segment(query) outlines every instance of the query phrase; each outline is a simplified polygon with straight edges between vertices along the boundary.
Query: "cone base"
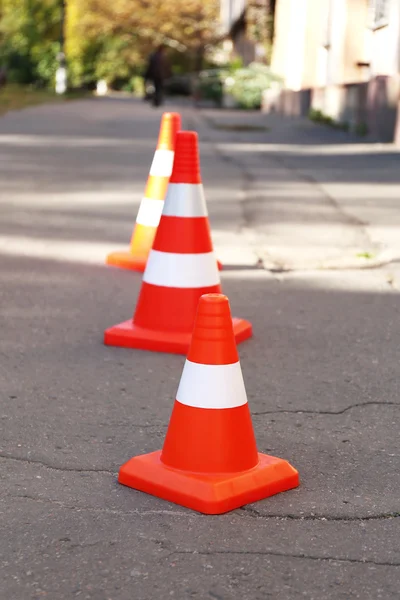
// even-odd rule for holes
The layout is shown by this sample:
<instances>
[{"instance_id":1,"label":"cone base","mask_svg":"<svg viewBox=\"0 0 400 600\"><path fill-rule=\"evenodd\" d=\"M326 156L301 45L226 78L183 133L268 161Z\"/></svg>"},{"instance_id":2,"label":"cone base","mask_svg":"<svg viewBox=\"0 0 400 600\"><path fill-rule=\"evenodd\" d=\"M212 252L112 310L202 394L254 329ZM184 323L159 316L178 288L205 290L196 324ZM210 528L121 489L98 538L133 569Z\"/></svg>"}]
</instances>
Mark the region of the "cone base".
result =
<instances>
[{"instance_id":1,"label":"cone base","mask_svg":"<svg viewBox=\"0 0 400 600\"><path fill-rule=\"evenodd\" d=\"M140 272L144 272L146 266L147 258L140 257L136 257L128 251L122 251L118 252L114 252L110 254L106 257L106 264L112 266L136 271Z\"/></svg>"},{"instance_id":2,"label":"cone base","mask_svg":"<svg viewBox=\"0 0 400 600\"><path fill-rule=\"evenodd\" d=\"M136 257L128 251L119 251L109 254L106 258L106 264L112 266L135 271L143 273L145 269L148 258ZM219 270L223 270L223 264L219 261L217 261L217 265Z\"/></svg>"},{"instance_id":3,"label":"cone base","mask_svg":"<svg viewBox=\"0 0 400 600\"><path fill-rule=\"evenodd\" d=\"M211 474L211 475L179 471L166 466L160 461L161 451L151 453L132 458L120 468L118 480L121 484L202 513L209 514L221 514L245 505L294 488L299 485L299 474L287 461L268 455L258 454L259 462L257 466L250 470L238 473Z\"/></svg>"},{"instance_id":4,"label":"cone base","mask_svg":"<svg viewBox=\"0 0 400 600\"><path fill-rule=\"evenodd\" d=\"M148 350L152 351L186 355L189 349L193 331L187 332L159 331L142 328L135 325L131 319L112 327L106 330L104 334L104 342L106 345L137 349ZM252 336L252 327L251 323L243 319L233 318L232 321L236 344L244 341Z\"/></svg>"}]
</instances>

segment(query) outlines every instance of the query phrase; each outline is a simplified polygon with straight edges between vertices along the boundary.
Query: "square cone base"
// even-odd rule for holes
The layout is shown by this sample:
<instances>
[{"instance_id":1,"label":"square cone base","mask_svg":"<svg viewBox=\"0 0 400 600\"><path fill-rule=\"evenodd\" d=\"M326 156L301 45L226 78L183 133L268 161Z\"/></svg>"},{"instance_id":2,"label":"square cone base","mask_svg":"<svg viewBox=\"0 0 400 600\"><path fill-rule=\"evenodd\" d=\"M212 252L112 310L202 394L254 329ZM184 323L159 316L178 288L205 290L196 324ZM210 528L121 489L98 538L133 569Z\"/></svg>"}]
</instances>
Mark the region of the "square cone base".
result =
<instances>
[{"instance_id":1,"label":"square cone base","mask_svg":"<svg viewBox=\"0 0 400 600\"><path fill-rule=\"evenodd\" d=\"M213 474L203 474L186 472L173 469L163 464L160 459L161 451L151 453L132 458L120 468L118 480L121 484L202 513L209 514L220 514L260 500L299 486L299 474L287 461L271 456L259 454L259 464L251 470L237 473Z\"/></svg>"},{"instance_id":2,"label":"square cone base","mask_svg":"<svg viewBox=\"0 0 400 600\"><path fill-rule=\"evenodd\" d=\"M104 334L104 343L107 345L160 352L179 354L187 355L192 337L192 332L159 331L142 328L135 325L132 320L129 320L114 326L106 330ZM232 321L235 338L237 343L244 341L252 336L252 327L251 323L243 319L233 318Z\"/></svg>"},{"instance_id":3,"label":"square cone base","mask_svg":"<svg viewBox=\"0 0 400 600\"><path fill-rule=\"evenodd\" d=\"M136 257L128 251L120 251L109 254L106 258L106 264L112 266L121 268L140 272L144 272L146 265L147 259L140 257Z\"/></svg>"}]
</instances>

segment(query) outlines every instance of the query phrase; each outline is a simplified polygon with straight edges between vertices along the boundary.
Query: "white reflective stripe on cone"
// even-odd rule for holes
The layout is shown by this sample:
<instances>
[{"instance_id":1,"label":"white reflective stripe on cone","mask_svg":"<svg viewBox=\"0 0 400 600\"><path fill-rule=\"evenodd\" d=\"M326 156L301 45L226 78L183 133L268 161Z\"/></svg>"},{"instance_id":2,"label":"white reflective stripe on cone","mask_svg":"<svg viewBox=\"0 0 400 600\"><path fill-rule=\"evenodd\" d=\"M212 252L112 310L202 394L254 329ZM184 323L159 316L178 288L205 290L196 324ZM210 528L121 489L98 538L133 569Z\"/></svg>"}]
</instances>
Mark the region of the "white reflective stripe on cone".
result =
<instances>
[{"instance_id":1,"label":"white reflective stripe on cone","mask_svg":"<svg viewBox=\"0 0 400 600\"><path fill-rule=\"evenodd\" d=\"M156 150L155 152L150 170L150 176L157 176L170 177L172 172L173 163L174 157L174 152L169 150Z\"/></svg>"},{"instance_id":2,"label":"white reflective stripe on cone","mask_svg":"<svg viewBox=\"0 0 400 600\"><path fill-rule=\"evenodd\" d=\"M207 217L208 215L202 184L170 183L166 194L163 212L164 216L189 217Z\"/></svg>"},{"instance_id":3,"label":"white reflective stripe on cone","mask_svg":"<svg viewBox=\"0 0 400 600\"><path fill-rule=\"evenodd\" d=\"M159 200L151 199L144 197L141 202L139 210L137 215L136 222L139 224L146 226L158 227L162 212L163 208L164 200Z\"/></svg>"},{"instance_id":4,"label":"white reflective stripe on cone","mask_svg":"<svg viewBox=\"0 0 400 600\"><path fill-rule=\"evenodd\" d=\"M196 363L186 360L176 398L180 403L197 408L212 409L222 409L238 407L247 403L247 397L241 369L240 362L226 365L206 365Z\"/></svg>"},{"instance_id":5,"label":"white reflective stripe on cone","mask_svg":"<svg viewBox=\"0 0 400 600\"><path fill-rule=\"evenodd\" d=\"M186 254L162 252L152 249L150 252L145 271L143 277L143 281L154 285L179 288L198 288L218 285L220 282L219 272L217 266L217 261L214 252L195 254Z\"/></svg>"}]
</instances>

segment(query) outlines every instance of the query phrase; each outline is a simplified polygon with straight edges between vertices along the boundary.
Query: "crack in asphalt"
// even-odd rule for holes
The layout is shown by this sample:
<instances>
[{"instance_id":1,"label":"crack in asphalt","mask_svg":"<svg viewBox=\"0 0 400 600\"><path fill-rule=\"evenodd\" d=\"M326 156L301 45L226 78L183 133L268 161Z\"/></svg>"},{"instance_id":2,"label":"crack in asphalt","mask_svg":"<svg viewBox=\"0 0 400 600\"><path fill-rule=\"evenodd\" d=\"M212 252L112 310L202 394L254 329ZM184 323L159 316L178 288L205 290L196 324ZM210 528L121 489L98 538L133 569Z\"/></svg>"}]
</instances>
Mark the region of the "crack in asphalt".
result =
<instances>
[{"instance_id":1,"label":"crack in asphalt","mask_svg":"<svg viewBox=\"0 0 400 600\"><path fill-rule=\"evenodd\" d=\"M327 561L347 563L366 564L372 564L378 566L400 567L400 562L378 561L367 559L355 559L343 557L310 555L303 553L289 553L269 551L245 551L225 550L207 551L188 550L184 551L173 551L167 558L178 555L189 555L212 556L220 555L245 556L270 556L288 558L294 558L318 561Z\"/></svg>"},{"instance_id":2,"label":"crack in asphalt","mask_svg":"<svg viewBox=\"0 0 400 600\"><path fill-rule=\"evenodd\" d=\"M243 231L249 229L256 233L252 225L252 220L249 214L248 203L251 199L250 195L253 190L253 180L259 180L252 167L244 164L240 157L233 155L226 150L225 145L214 139L207 132L202 134L202 139L211 145L217 158L235 167L240 171L242 180L240 205L241 213L241 221L238 230ZM354 228L357 236L367 241L369 247L373 244L366 228L366 223L344 210L342 206L335 200L319 182L301 171L292 165L286 164L284 159L270 153L269 158L278 166L296 174L300 181L305 182L317 189L326 203L340 216L343 226L349 226ZM265 260L261 255L260 249L257 243L251 243L251 248L258 259L256 268L269 273L273 276L310 270L306 268L289 266L277 258L269 257L270 264L266 264ZM366 265L358 264L346 264L346 269L361 270L383 267L390 263L390 259L380 259ZM188 118L194 129L198 130L197 121L203 121L212 131L215 123L213 118L204 114L199 117L192 115ZM343 264L332 265L322 269L330 271L344 269Z\"/></svg>"},{"instance_id":3,"label":"crack in asphalt","mask_svg":"<svg viewBox=\"0 0 400 600\"><path fill-rule=\"evenodd\" d=\"M260 416L270 414L288 413L289 414L310 414L333 415L340 415L345 413L356 408L360 408L373 405L380 406L393 406L400 407L400 403L388 401L383 402L373 401L369 401L367 402L354 404L337 411L318 410L306 409L290 409L270 410L266 411L252 412L252 416Z\"/></svg>"},{"instance_id":4,"label":"crack in asphalt","mask_svg":"<svg viewBox=\"0 0 400 600\"><path fill-rule=\"evenodd\" d=\"M210 144L217 158L232 165L233 167L238 168L241 173L242 184L241 189L241 198L238 202L241 212L241 222L238 227L238 232L251 228L251 224L247 209L247 203L253 177L251 170L244 165L235 157L223 151L220 147L219 142L213 139L207 132L202 132L202 140ZM206 122L207 126L213 126L214 122L212 118L204 114L199 117L192 115L188 118L193 125L192 128L198 130L197 124L198 120ZM257 251L257 247L253 243L252 249L258 258L257 268L268 270L264 266L262 259ZM279 269L279 265L275 266Z\"/></svg>"},{"instance_id":5,"label":"crack in asphalt","mask_svg":"<svg viewBox=\"0 0 400 600\"><path fill-rule=\"evenodd\" d=\"M330 207L340 216L344 226L354 227L358 234L368 245L376 249L368 230L368 223L347 211L325 188L323 184L315 178L309 172L305 172L288 161L286 157L279 156L270 152L268 157L279 166L294 173L302 181L316 188ZM242 220L239 230L251 228L251 220L248 215L247 204L252 187L253 180L258 178L254 175L252 168L245 164L237 157L227 152L225 145L205 133L201 137L212 146L217 157L240 169L243 181L242 188L242 199L238 202L241 206ZM332 264L323 267L323 271L335 271L343 269L350 270L367 270L378 269L400 261L400 256L388 257L378 256L367 264ZM287 274L295 272L308 272L310 268L292 267L284 264L275 258L269 257L269 261L274 265L267 265L261 256L256 244L252 244L252 250L258 257L257 268L273 274ZM196 116L191 114L187 118L194 130L198 130L198 121L202 121L212 130L215 123L213 118L207 115ZM389 283L389 287L395 290L398 288ZM259 153L261 159L264 153Z\"/></svg>"},{"instance_id":6,"label":"crack in asphalt","mask_svg":"<svg viewBox=\"0 0 400 600\"><path fill-rule=\"evenodd\" d=\"M69 472L84 472L101 473L115 476L117 474L114 472L106 469L100 468L95 468L65 467L54 465L52 465L36 459L30 459L22 457L9 455L4 453L0 453L0 460L8 460L20 462L30 464L36 464L44 467L51 470Z\"/></svg>"},{"instance_id":7,"label":"crack in asphalt","mask_svg":"<svg viewBox=\"0 0 400 600\"><path fill-rule=\"evenodd\" d=\"M299 521L337 522L358 522L393 519L400 517L400 512L395 512L381 513L363 516L347 516L319 515L309 514L305 515L285 514L280 515L266 514L264 515L255 509L248 507L241 507L239 510L243 513L245 513L252 518L259 519L275 519Z\"/></svg>"},{"instance_id":8,"label":"crack in asphalt","mask_svg":"<svg viewBox=\"0 0 400 600\"><path fill-rule=\"evenodd\" d=\"M272 274L277 274L306 273L313 271L358 271L376 270L395 264L400 263L400 257L388 258L379 258L371 259L370 263L366 264L353 264L349 263L336 265L332 264L328 266L308 268L309 267L291 267L286 265L275 267L262 266L263 270ZM398 292L398 287L387 282L390 288ZM260 259L260 265L264 262Z\"/></svg>"},{"instance_id":9,"label":"crack in asphalt","mask_svg":"<svg viewBox=\"0 0 400 600\"><path fill-rule=\"evenodd\" d=\"M268 157L275 160L276 164L281 165L286 169L295 173L300 180L310 184L318 189L322 195L331 206L342 218L344 224L357 227L360 229L360 233L371 246L375 246L374 245L366 228L370 223L361 219L347 211L337 200L337 199L328 192L323 183L314 177L309 171L305 171L290 162L290 158L279 156L271 152ZM296 155L292 156L292 161L295 160Z\"/></svg>"},{"instance_id":10,"label":"crack in asphalt","mask_svg":"<svg viewBox=\"0 0 400 600\"><path fill-rule=\"evenodd\" d=\"M354 227L357 237L372 248L377 249L368 230L369 223L352 214L341 205L328 191L323 184L310 173L304 171L284 157L269 152L268 158L279 167L295 174L298 179L317 189L324 200L340 217L343 226ZM242 191L243 197L240 202L244 227L251 227L251 220L248 213L247 203L249 199L249 195L253 188L252 184L254 180L259 180L252 167L244 164L239 157L232 155L225 148L226 144L214 140L208 136L207 140L213 147L216 154L220 159L233 165L241 171L243 182ZM259 256L258 267L272 274L287 273L310 270L302 268L290 267L271 257L270 261L275 264L271 266L265 265L264 261L257 250L257 245L253 246L253 251ZM378 257L369 264L347 264L345 269L362 270L380 268L399 261L400 257L384 258ZM202 119L212 130L215 124L214 119L206 115L202 115ZM323 270L335 270L344 268L342 264L334 265L327 266ZM264 157L263 153L259 151L258 155L261 161Z\"/></svg>"},{"instance_id":11,"label":"crack in asphalt","mask_svg":"<svg viewBox=\"0 0 400 600\"><path fill-rule=\"evenodd\" d=\"M242 222L239 228L239 231L249 229L253 230L252 224L247 205L249 201L252 188L252 184L254 177L250 168L243 164L240 160L233 156L228 154L222 150L217 142L211 141L216 155L225 162L229 163L240 171L242 175L241 199L239 201L241 212ZM264 264L264 262L257 248L257 244L252 244L252 251L256 254L258 259L257 268L261 268L272 273L276 272L280 272L285 269L278 262L274 261L274 266L271 268L267 268Z\"/></svg>"},{"instance_id":12,"label":"crack in asphalt","mask_svg":"<svg viewBox=\"0 0 400 600\"><path fill-rule=\"evenodd\" d=\"M117 509L74 505L70 505L63 502L46 498L40 498L27 494L10 495L9 497L14 498L31 500L40 504L52 504L58 506L63 509L79 512L84 511L124 516L136 515L139 516L157 515L180 516L188 518L204 518L204 515L200 514L175 510L142 510L136 509L128 511ZM393 519L400 517L400 512L383 513L358 517L346 516L317 515L271 514L264 515L251 507L239 507L237 514L244 513L251 518L269 520L317 521L344 522L358 522Z\"/></svg>"}]
</instances>

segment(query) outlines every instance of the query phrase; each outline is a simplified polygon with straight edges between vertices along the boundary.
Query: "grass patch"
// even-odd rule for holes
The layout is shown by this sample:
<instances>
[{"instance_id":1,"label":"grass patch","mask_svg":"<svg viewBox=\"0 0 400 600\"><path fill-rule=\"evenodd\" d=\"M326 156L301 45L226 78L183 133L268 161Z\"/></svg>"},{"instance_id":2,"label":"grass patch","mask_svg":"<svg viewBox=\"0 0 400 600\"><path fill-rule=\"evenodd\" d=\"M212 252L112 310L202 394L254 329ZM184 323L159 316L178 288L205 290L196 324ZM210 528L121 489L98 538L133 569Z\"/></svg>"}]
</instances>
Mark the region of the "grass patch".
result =
<instances>
[{"instance_id":1,"label":"grass patch","mask_svg":"<svg viewBox=\"0 0 400 600\"><path fill-rule=\"evenodd\" d=\"M367 252L361 252L356 254L357 258L373 259L375 256L376 255L372 253L365 251Z\"/></svg>"},{"instance_id":2,"label":"grass patch","mask_svg":"<svg viewBox=\"0 0 400 600\"><path fill-rule=\"evenodd\" d=\"M64 95L58 95L49 90L43 89L39 89L28 86L21 86L10 84L0 89L0 116L9 111L16 110L20 110L27 107L47 103L58 103L81 98L88 97L89 93L77 91L75 92L69 92Z\"/></svg>"},{"instance_id":3,"label":"grass patch","mask_svg":"<svg viewBox=\"0 0 400 600\"><path fill-rule=\"evenodd\" d=\"M365 136L369 133L367 124L363 122L357 124L351 128L349 122L344 122L336 121L330 117L326 115L319 110L314 109L310 109L309 114L309 119L316 123L323 124L331 127L337 129L347 132L351 130L358 136Z\"/></svg>"},{"instance_id":4,"label":"grass patch","mask_svg":"<svg viewBox=\"0 0 400 600\"><path fill-rule=\"evenodd\" d=\"M349 131L349 123L345 122L336 121L330 117L326 115L319 110L314 109L310 109L309 114L309 119L316 123L323 124L339 130L345 131Z\"/></svg>"}]
</instances>

